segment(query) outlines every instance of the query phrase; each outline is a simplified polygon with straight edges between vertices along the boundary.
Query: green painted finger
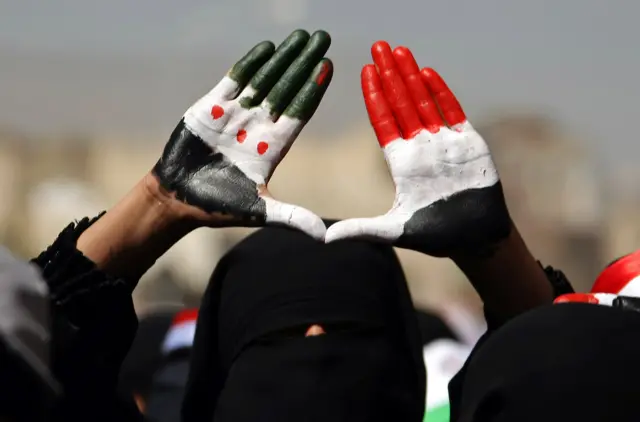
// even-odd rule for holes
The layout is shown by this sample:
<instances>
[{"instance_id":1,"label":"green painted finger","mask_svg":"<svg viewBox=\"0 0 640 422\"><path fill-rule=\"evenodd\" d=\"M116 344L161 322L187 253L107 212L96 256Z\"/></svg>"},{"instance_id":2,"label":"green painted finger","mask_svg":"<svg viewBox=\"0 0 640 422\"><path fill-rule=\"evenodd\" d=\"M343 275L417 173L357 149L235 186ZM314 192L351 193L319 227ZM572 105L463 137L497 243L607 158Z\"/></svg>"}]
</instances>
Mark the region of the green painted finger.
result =
<instances>
[{"instance_id":1,"label":"green painted finger","mask_svg":"<svg viewBox=\"0 0 640 422\"><path fill-rule=\"evenodd\" d=\"M310 76L286 109L283 114L306 123L313 115L317 109L331 81L333 74L333 64L331 60L327 58L323 58L315 67Z\"/></svg>"},{"instance_id":2,"label":"green painted finger","mask_svg":"<svg viewBox=\"0 0 640 422\"><path fill-rule=\"evenodd\" d=\"M228 73L228 76L232 79L239 85L240 89L244 88L257 71L273 56L275 49L275 45L270 41L263 41L255 46L243 57L234 65Z\"/></svg>"},{"instance_id":3,"label":"green painted finger","mask_svg":"<svg viewBox=\"0 0 640 422\"><path fill-rule=\"evenodd\" d=\"M281 76L300 53L303 49L309 40L310 36L305 30L296 30L287 37L271 57L253 76L249 81L249 85L254 91L249 95L240 99L240 103L243 107L248 108L260 104L265 97Z\"/></svg>"},{"instance_id":4,"label":"green painted finger","mask_svg":"<svg viewBox=\"0 0 640 422\"><path fill-rule=\"evenodd\" d=\"M300 54L293 62L271 90L266 99L271 113L273 117L279 116L293 99L312 73L320 70L316 67L330 47L331 41L330 35L324 31L316 31L312 36Z\"/></svg>"}]
</instances>

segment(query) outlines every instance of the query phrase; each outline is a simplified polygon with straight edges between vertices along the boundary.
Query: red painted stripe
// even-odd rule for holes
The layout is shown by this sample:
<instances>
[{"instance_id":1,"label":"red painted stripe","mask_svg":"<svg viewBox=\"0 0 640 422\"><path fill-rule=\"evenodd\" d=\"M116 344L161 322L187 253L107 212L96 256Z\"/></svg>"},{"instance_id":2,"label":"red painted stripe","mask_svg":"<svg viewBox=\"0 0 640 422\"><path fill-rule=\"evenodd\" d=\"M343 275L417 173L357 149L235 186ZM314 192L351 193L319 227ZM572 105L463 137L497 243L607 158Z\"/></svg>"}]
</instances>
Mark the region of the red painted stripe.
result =
<instances>
[{"instance_id":1,"label":"red painted stripe","mask_svg":"<svg viewBox=\"0 0 640 422\"><path fill-rule=\"evenodd\" d=\"M172 327L180 324L197 320L198 314L198 309L194 308L192 309L186 309L181 311L175 315L172 322Z\"/></svg>"},{"instance_id":2,"label":"red painted stripe","mask_svg":"<svg viewBox=\"0 0 640 422\"><path fill-rule=\"evenodd\" d=\"M640 249L626 256L615 262L603 270L596 280L591 290L592 293L612 293L616 294L632 280L640 275Z\"/></svg>"}]
</instances>

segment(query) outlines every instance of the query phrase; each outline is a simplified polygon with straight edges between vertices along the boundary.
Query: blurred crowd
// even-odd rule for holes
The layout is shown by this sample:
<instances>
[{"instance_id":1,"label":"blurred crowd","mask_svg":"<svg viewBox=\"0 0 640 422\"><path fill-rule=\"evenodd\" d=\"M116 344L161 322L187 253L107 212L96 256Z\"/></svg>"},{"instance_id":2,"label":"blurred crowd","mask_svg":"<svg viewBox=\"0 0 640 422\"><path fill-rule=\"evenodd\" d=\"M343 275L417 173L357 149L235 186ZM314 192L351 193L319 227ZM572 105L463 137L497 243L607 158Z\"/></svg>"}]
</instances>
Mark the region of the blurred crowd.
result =
<instances>
[{"instance_id":1,"label":"blurred crowd","mask_svg":"<svg viewBox=\"0 0 640 422\"><path fill-rule=\"evenodd\" d=\"M576 281L593 279L608 257L619 255L632 248L640 240L640 225L635 217L640 201L608 188L611 183L599 175L594 158L587 147L558 123L547 116L524 113L501 113L477 126L490 145L500 173L505 175L503 183L513 217L532 246L545 262L556 262ZM15 134L0 134L0 178L7 200L0 204L0 239L14 251L25 257L31 256L47 245L62 225L78 216L95 214L124 194L139 175L152 166L163 139L81 139L61 137L34 140ZM333 147L305 132L280 167L271 183L275 192L286 192L287 198L329 216L374 215L383 211L392 200L393 186L369 130L363 125L345 133L335 141L341 145L340 154L333 154ZM216 259L251 231L247 229L227 229L223 232L193 232L173 247L143 279L136 292L136 305L141 309L159 303L187 300L189 304L203 292L207 275ZM472 304L476 299L460 272L447 262L421 257L410 251L398 250L415 302L432 309L444 301ZM306 177L302 179L293 176L304 170ZM437 272L438 278L423 277ZM346 178L344 168L351 169ZM119 172L110 171L116 165Z\"/></svg>"}]
</instances>

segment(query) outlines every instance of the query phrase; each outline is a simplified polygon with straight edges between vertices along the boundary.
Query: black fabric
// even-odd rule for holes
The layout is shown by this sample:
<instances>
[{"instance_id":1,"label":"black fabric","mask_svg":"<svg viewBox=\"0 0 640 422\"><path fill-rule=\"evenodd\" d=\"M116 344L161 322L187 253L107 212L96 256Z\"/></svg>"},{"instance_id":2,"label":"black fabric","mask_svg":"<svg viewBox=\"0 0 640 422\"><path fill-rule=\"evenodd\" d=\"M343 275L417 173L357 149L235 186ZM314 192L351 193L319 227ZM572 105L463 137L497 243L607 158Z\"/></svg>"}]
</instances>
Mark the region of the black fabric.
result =
<instances>
[{"instance_id":1,"label":"black fabric","mask_svg":"<svg viewBox=\"0 0 640 422\"><path fill-rule=\"evenodd\" d=\"M461 341L460 340L442 318L441 318L435 314L428 311L423 310L416 313L423 346L424 346L436 340L443 339L449 339L457 341Z\"/></svg>"},{"instance_id":2,"label":"black fabric","mask_svg":"<svg viewBox=\"0 0 640 422\"><path fill-rule=\"evenodd\" d=\"M0 419L4 416L11 420L23 420L33 422L41 421L61 392L60 386L54 379L50 370L51 328L49 297L49 290L35 267L15 257L7 250L0 246Z\"/></svg>"},{"instance_id":3,"label":"black fabric","mask_svg":"<svg viewBox=\"0 0 640 422\"><path fill-rule=\"evenodd\" d=\"M4 341L0 338L0 420L8 420L14 422L44 422L53 402L48 391L44 388L42 379L35 375L32 367L15 350L7 346Z\"/></svg>"},{"instance_id":4,"label":"black fabric","mask_svg":"<svg viewBox=\"0 0 640 422\"><path fill-rule=\"evenodd\" d=\"M638 360L640 353L640 314L604 306L577 303L544 306L526 313L505 324L482 342L468 360L463 374L459 373L450 384L451 422L479 422L600 421L632 422L640 420L640 408L637 403L638 382L640 375Z\"/></svg>"},{"instance_id":5,"label":"black fabric","mask_svg":"<svg viewBox=\"0 0 640 422\"><path fill-rule=\"evenodd\" d=\"M32 261L41 268L43 277L48 285L51 298L52 328L52 363L53 373L64 389L64 398L57 403L51 415L51 420L68 422L91 420L95 422L119 422L139 421L141 417L133 402L124 401L118 397L116 390L118 375L122 362L135 336L137 320L131 295L133 287L124 280L102 272L76 248L76 243L81 234L101 216L91 220L86 218L65 228L53 244Z\"/></svg>"},{"instance_id":6,"label":"black fabric","mask_svg":"<svg viewBox=\"0 0 640 422\"><path fill-rule=\"evenodd\" d=\"M201 305L183 414L183 422L333 421L422 421L424 413L425 375L420 334L402 269L392 248L347 240L326 246L297 231L281 228L269 228L258 231L233 248L217 265ZM327 333L316 337L303 337L310 324L320 324Z\"/></svg>"},{"instance_id":7,"label":"black fabric","mask_svg":"<svg viewBox=\"0 0 640 422\"><path fill-rule=\"evenodd\" d=\"M188 377L189 367L190 349L182 349L174 352L159 368L154 376L149 395L145 414L146 422L180 422L180 412Z\"/></svg>"},{"instance_id":8,"label":"black fabric","mask_svg":"<svg viewBox=\"0 0 640 422\"><path fill-rule=\"evenodd\" d=\"M554 299L562 295L567 294L574 293L575 291L569 280L563 272L551 266L544 267L538 260L538 263L543 269L547 278L553 289Z\"/></svg>"},{"instance_id":9,"label":"black fabric","mask_svg":"<svg viewBox=\"0 0 640 422\"><path fill-rule=\"evenodd\" d=\"M119 389L122 394L138 393L146 398L151 388L154 374L163 363L165 357L162 352L162 344L171 324L176 312L163 310L151 313L140 318L136 335L132 345L121 367L119 383Z\"/></svg>"},{"instance_id":10,"label":"black fabric","mask_svg":"<svg viewBox=\"0 0 640 422\"><path fill-rule=\"evenodd\" d=\"M637 297L619 296L614 299L612 303L612 307L618 308L622 310L637 312L640 312L640 298Z\"/></svg>"}]
</instances>

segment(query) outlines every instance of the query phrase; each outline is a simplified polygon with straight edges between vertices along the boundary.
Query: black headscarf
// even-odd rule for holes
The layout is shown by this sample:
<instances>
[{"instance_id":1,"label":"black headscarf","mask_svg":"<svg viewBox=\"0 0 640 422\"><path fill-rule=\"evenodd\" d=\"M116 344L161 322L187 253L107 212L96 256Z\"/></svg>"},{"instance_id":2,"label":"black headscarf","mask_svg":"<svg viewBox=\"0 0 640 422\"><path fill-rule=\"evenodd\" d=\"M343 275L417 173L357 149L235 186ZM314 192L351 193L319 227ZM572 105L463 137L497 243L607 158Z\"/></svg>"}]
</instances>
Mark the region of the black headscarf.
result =
<instances>
[{"instance_id":1,"label":"black headscarf","mask_svg":"<svg viewBox=\"0 0 640 422\"><path fill-rule=\"evenodd\" d=\"M183 422L331 421L336 422L379 421L420 422L424 416L425 377L420 334L402 269L392 247L344 240L327 246L299 232L283 228L267 228L254 233L231 250L218 264L201 304L186 397L183 408ZM314 324L320 324L327 333L316 337L305 337L306 328Z\"/></svg>"},{"instance_id":2,"label":"black headscarf","mask_svg":"<svg viewBox=\"0 0 640 422\"><path fill-rule=\"evenodd\" d=\"M452 422L512 422L566 421L597 422L605 421L628 422L640 421L640 407L638 403L638 391L640 344L640 314L610 307L579 303L571 303L541 307L526 313L505 324L484 341L467 362L463 373L459 373L450 386Z\"/></svg>"}]
</instances>

